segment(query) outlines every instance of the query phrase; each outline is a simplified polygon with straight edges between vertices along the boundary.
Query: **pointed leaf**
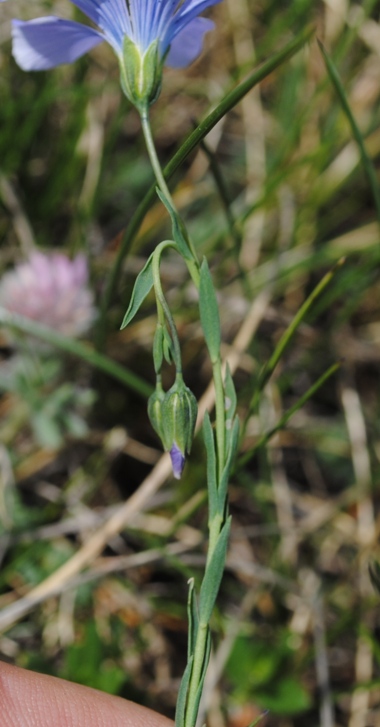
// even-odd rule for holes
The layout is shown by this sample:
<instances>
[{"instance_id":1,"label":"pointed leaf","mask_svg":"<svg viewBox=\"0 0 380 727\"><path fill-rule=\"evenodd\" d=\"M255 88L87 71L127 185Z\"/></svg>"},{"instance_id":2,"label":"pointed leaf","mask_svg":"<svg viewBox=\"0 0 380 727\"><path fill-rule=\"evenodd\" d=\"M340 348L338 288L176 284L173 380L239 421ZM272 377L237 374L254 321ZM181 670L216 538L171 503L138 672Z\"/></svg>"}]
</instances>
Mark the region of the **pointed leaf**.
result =
<instances>
[{"instance_id":1,"label":"pointed leaf","mask_svg":"<svg viewBox=\"0 0 380 727\"><path fill-rule=\"evenodd\" d=\"M146 263L136 279L129 306L122 322L121 329L125 328L131 321L136 314L145 299L149 293L153 286L152 259L154 254L151 254Z\"/></svg>"},{"instance_id":2,"label":"pointed leaf","mask_svg":"<svg viewBox=\"0 0 380 727\"><path fill-rule=\"evenodd\" d=\"M218 306L214 287L206 259L204 259L201 268L200 275L199 302L201 323L206 341L209 351L211 360L213 363L218 360L221 340L220 323Z\"/></svg>"},{"instance_id":3,"label":"pointed leaf","mask_svg":"<svg viewBox=\"0 0 380 727\"><path fill-rule=\"evenodd\" d=\"M193 660L193 656L188 662L181 680L180 688L178 693L175 717L175 727L184 727L185 721L185 713L188 689L192 670Z\"/></svg>"},{"instance_id":4,"label":"pointed leaf","mask_svg":"<svg viewBox=\"0 0 380 727\"><path fill-rule=\"evenodd\" d=\"M206 569L200 592L199 615L200 625L209 623L217 596L223 574L226 557L229 533L230 531L231 518L229 517L222 529L219 536L213 553Z\"/></svg>"}]
</instances>

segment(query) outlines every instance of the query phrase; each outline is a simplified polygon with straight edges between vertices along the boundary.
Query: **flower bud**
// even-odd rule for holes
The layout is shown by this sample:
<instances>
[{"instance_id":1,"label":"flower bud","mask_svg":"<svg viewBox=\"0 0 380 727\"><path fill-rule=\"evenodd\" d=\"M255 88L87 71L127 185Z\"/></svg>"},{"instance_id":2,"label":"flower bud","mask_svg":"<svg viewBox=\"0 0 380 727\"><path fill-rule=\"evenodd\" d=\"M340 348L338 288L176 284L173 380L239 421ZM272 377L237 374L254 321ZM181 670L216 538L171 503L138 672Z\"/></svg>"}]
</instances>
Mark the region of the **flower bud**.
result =
<instances>
[{"instance_id":1,"label":"flower bud","mask_svg":"<svg viewBox=\"0 0 380 727\"><path fill-rule=\"evenodd\" d=\"M121 76L121 84L124 92L128 99L136 106L139 111L143 111L157 99L161 89L162 72L164 59L160 57L158 40L153 41L144 52L126 35L123 42L123 52L120 60Z\"/></svg>"},{"instance_id":2,"label":"flower bud","mask_svg":"<svg viewBox=\"0 0 380 727\"><path fill-rule=\"evenodd\" d=\"M165 395L161 405L162 427L162 439L165 449L170 452L174 476L178 479L180 479L185 462L185 456L190 453L193 439L195 426L197 415L197 402L195 397L187 386L186 388L181 376L177 376L176 382Z\"/></svg>"},{"instance_id":3,"label":"flower bud","mask_svg":"<svg viewBox=\"0 0 380 727\"><path fill-rule=\"evenodd\" d=\"M149 397L148 402L148 415L152 426L162 441L163 438L162 417L162 404L165 394L162 388L160 381L157 381L156 388L153 394Z\"/></svg>"}]
</instances>

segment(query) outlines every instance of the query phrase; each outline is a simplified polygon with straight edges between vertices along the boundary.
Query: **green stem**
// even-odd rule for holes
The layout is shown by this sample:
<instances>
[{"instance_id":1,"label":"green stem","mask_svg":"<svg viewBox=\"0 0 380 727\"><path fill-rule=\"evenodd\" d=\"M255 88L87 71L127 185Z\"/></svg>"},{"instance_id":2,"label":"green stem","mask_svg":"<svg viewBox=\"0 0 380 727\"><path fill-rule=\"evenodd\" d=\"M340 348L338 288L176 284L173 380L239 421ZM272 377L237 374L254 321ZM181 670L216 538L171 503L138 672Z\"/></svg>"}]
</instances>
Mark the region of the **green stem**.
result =
<instances>
[{"instance_id":1,"label":"green stem","mask_svg":"<svg viewBox=\"0 0 380 727\"><path fill-rule=\"evenodd\" d=\"M175 210L175 206L170 192L164 177L160 162L159 162L153 137L150 124L148 108L140 112L141 123L147 150L157 183L160 189Z\"/></svg>"},{"instance_id":2,"label":"green stem","mask_svg":"<svg viewBox=\"0 0 380 727\"><path fill-rule=\"evenodd\" d=\"M199 623L193 654L194 659L188 688L184 722L184 727L194 727L198 703L200 689L206 666L209 626L208 622L203 621ZM217 475L220 483L226 459L226 451L225 395L220 350L212 361L215 397ZM159 267L161 254L165 248L170 246L177 247L174 242L165 241L158 246L153 256L152 266L154 285L158 304L162 308L171 331L173 343L173 356L177 371L177 377L182 375L182 368L180 346L174 321L162 290ZM155 147L149 121L148 109L140 112L143 131L149 156L159 188L171 206L174 214L181 225L187 238L186 232L166 184ZM207 561L209 563L215 550L224 522L224 514L209 524L210 536ZM192 250L195 259L185 261L195 285L199 290L200 282L200 268L194 251Z\"/></svg>"},{"instance_id":3,"label":"green stem","mask_svg":"<svg viewBox=\"0 0 380 727\"><path fill-rule=\"evenodd\" d=\"M174 320L164 295L161 284L159 267L161 254L166 247L175 247L174 243L166 241L158 245L158 246L153 256L152 263L152 267L154 286L157 301L161 307L165 315L167 321L169 325L173 343L173 355L177 374L182 374L182 363L180 345ZM159 311L159 319L161 315Z\"/></svg>"},{"instance_id":4,"label":"green stem","mask_svg":"<svg viewBox=\"0 0 380 727\"><path fill-rule=\"evenodd\" d=\"M164 174L159 161L151 129L148 109L140 112L142 127L148 153L156 179L159 188L170 204L185 235L189 248L193 254L193 259L185 259L191 277L197 288L199 287L199 266L195 250L191 242L186 233L185 227L176 207L166 182Z\"/></svg>"}]
</instances>

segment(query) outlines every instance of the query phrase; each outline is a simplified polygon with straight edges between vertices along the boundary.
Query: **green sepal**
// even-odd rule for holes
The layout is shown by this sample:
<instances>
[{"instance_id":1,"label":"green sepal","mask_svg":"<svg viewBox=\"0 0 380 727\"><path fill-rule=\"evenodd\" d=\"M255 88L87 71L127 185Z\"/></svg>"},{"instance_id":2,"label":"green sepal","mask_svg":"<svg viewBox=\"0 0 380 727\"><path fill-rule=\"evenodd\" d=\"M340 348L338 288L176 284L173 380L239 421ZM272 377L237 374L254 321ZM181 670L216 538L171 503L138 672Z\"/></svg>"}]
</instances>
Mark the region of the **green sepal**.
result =
<instances>
[{"instance_id":1,"label":"green sepal","mask_svg":"<svg viewBox=\"0 0 380 727\"><path fill-rule=\"evenodd\" d=\"M163 332L163 351L164 357L167 363L171 364L173 361L173 347L172 340L168 331L166 327L164 327Z\"/></svg>"},{"instance_id":2,"label":"green sepal","mask_svg":"<svg viewBox=\"0 0 380 727\"><path fill-rule=\"evenodd\" d=\"M214 287L206 259L204 259L201 266L200 273L199 299L200 315L201 323L207 345L212 363L218 361L221 341L220 321L217 301Z\"/></svg>"},{"instance_id":3,"label":"green sepal","mask_svg":"<svg viewBox=\"0 0 380 727\"><path fill-rule=\"evenodd\" d=\"M129 324L136 314L145 299L153 287L153 275L152 266L153 252L149 257L143 268L140 272L136 279L128 308L121 325L121 330Z\"/></svg>"},{"instance_id":4,"label":"green sepal","mask_svg":"<svg viewBox=\"0 0 380 727\"><path fill-rule=\"evenodd\" d=\"M173 358L172 353L172 341L169 333L165 325L158 323L155 331L153 343L153 358L155 371L156 375L160 373L162 367L163 359L165 359L169 364L172 363Z\"/></svg>"},{"instance_id":5,"label":"green sepal","mask_svg":"<svg viewBox=\"0 0 380 727\"><path fill-rule=\"evenodd\" d=\"M129 100L142 112L158 98L161 88L163 61L160 57L158 40L153 41L143 54L138 47L128 36L124 36L123 43L123 52L120 60L121 80L121 84L123 91Z\"/></svg>"},{"instance_id":6,"label":"green sepal","mask_svg":"<svg viewBox=\"0 0 380 727\"><path fill-rule=\"evenodd\" d=\"M148 414L150 422L153 428L162 441L163 434L162 413L162 403L165 397L165 393L162 387L160 379L156 382L156 388L152 395L148 398Z\"/></svg>"},{"instance_id":7,"label":"green sepal","mask_svg":"<svg viewBox=\"0 0 380 727\"><path fill-rule=\"evenodd\" d=\"M186 234L181 219L169 200L160 189L156 188L156 191L161 201L167 210L171 219L172 225L172 231L173 237L179 252L185 260L195 260L186 238Z\"/></svg>"},{"instance_id":8,"label":"green sepal","mask_svg":"<svg viewBox=\"0 0 380 727\"><path fill-rule=\"evenodd\" d=\"M217 479L215 444L214 436L208 412L206 412L204 417L202 431L206 449L207 459L207 481L208 489L209 511L209 524L219 512L218 486Z\"/></svg>"},{"instance_id":9,"label":"green sepal","mask_svg":"<svg viewBox=\"0 0 380 727\"><path fill-rule=\"evenodd\" d=\"M174 384L165 395L162 404L163 434L162 439L164 447L169 452L175 443L183 455L190 453L193 440L198 408L197 401L191 390L184 383L181 375L178 375Z\"/></svg>"},{"instance_id":10,"label":"green sepal","mask_svg":"<svg viewBox=\"0 0 380 727\"><path fill-rule=\"evenodd\" d=\"M210 560L206 568L204 578L201 586L199 604L199 613L200 625L209 622L213 611L223 574L225 562L231 522L231 516L226 521L220 533Z\"/></svg>"},{"instance_id":11,"label":"green sepal","mask_svg":"<svg viewBox=\"0 0 380 727\"><path fill-rule=\"evenodd\" d=\"M159 41L157 40L150 44L143 57L142 67L143 87L141 91L141 96L143 101L147 98L149 105L153 104L157 99L161 90L163 64L159 56Z\"/></svg>"}]
</instances>

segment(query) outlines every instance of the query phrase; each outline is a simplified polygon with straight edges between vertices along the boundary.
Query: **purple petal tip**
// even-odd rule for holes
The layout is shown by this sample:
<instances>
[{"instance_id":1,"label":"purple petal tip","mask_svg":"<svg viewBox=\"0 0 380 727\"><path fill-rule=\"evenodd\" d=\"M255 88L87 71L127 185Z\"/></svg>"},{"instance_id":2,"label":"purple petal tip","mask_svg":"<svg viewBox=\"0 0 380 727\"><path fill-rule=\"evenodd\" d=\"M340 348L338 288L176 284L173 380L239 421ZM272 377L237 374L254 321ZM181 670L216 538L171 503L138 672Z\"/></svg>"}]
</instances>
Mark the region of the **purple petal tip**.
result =
<instances>
[{"instance_id":1,"label":"purple petal tip","mask_svg":"<svg viewBox=\"0 0 380 727\"><path fill-rule=\"evenodd\" d=\"M170 451L170 455L172 464L173 474L176 479L180 479L184 468L185 462L185 458L183 454L176 444L174 443Z\"/></svg>"}]
</instances>

